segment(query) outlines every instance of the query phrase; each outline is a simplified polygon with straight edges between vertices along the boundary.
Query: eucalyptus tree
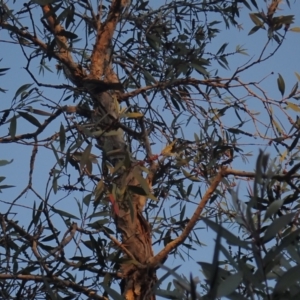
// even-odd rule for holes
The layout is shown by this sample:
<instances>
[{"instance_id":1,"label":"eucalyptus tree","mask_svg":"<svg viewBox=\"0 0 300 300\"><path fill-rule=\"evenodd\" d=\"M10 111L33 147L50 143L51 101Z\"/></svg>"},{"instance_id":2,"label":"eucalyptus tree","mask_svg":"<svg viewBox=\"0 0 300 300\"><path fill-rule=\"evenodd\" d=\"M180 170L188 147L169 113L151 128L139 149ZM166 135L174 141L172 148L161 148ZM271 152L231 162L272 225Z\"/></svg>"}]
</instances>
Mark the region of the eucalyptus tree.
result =
<instances>
[{"instance_id":1,"label":"eucalyptus tree","mask_svg":"<svg viewBox=\"0 0 300 300\"><path fill-rule=\"evenodd\" d=\"M297 170L299 123L295 114L300 110L294 101L299 99L298 82L287 95L283 76L279 74L276 84L282 100L271 99L261 84L264 74L244 80L244 74L276 56L281 47L290 37L290 31L299 31L299 27L293 27L294 15L280 15L279 5L294 8L292 3L281 4L278 0L267 1L260 7L255 0L151 1L33 0L24 3L2 0L0 6L1 42L3 49L19 49L19 57L13 57L10 65L1 65L1 75L9 75L10 67L23 67L23 76L17 76L13 86L2 77L0 88L3 95L0 142L2 149L32 149L28 159L22 158L28 169L28 179L26 185L18 180L18 172L14 175L15 187L10 186L11 176L0 187L7 200L1 200L1 299L154 299L155 295L175 299L200 299L201 292L208 299L224 296L242 299L256 294L263 299L297 294L296 275L290 280L280 281L284 276L279 262L287 246L294 261L290 269L297 268L296 251L297 226L296 202L299 194ZM208 281L198 287L195 278L184 279L168 267L168 256L184 258L201 247L201 223L218 232L213 262L199 262ZM265 30L265 40L257 40L257 53L250 53L231 39L226 42L222 39L223 32L244 32L239 16L246 11L253 24L248 35ZM260 153L254 172L245 172L241 164L247 161L252 146L260 143L276 149L279 159L270 162L266 154ZM249 200L247 205L232 188L243 179L254 180L254 188L249 190ZM252 238L253 244L239 238L214 220L233 222ZM158 268L167 269L167 274L175 276L174 287L164 290L162 283L166 277L157 278ZM251 109L250 99L255 99L263 111L261 115ZM220 242L223 237L229 244L240 247L234 254ZM1 160L1 165L9 164L13 170L24 168L13 161ZM220 267L219 253L227 258L228 269ZM238 67L230 68L236 58L244 55L245 59ZM270 287L268 273L278 280L277 286ZM53 163L50 168L40 168L39 156L45 163ZM9 198L12 190L20 191L16 197ZM5 58L12 54L9 50L0 54ZM273 240L272 249L265 244ZM279 242L286 234L288 241ZM285 163L285 171L277 167ZM285 130L284 121L291 127ZM248 267L253 259L253 270ZM32 204L28 205L28 198L32 198Z\"/></svg>"}]
</instances>

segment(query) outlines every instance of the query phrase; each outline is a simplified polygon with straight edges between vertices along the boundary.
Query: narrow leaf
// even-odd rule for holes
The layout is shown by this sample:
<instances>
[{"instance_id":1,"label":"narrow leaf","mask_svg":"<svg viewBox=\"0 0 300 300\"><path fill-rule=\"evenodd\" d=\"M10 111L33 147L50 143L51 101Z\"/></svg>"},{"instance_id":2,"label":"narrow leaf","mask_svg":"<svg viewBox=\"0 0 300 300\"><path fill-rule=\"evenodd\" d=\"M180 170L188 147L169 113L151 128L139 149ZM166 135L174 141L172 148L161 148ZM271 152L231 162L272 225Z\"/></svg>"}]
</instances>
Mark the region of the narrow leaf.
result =
<instances>
[{"instance_id":1,"label":"narrow leaf","mask_svg":"<svg viewBox=\"0 0 300 300\"><path fill-rule=\"evenodd\" d=\"M83 199L83 203L88 207L90 203L92 194L90 194L86 195Z\"/></svg>"},{"instance_id":2,"label":"narrow leaf","mask_svg":"<svg viewBox=\"0 0 300 300\"><path fill-rule=\"evenodd\" d=\"M60 210L53 207L52 206L52 211L58 214L63 217L72 218L70 219L75 219L79 220L79 218L65 211Z\"/></svg>"},{"instance_id":3,"label":"narrow leaf","mask_svg":"<svg viewBox=\"0 0 300 300\"><path fill-rule=\"evenodd\" d=\"M182 169L182 171L185 177L190 180L196 182L200 182L200 179L199 179L188 172L186 170Z\"/></svg>"},{"instance_id":4,"label":"narrow leaf","mask_svg":"<svg viewBox=\"0 0 300 300\"><path fill-rule=\"evenodd\" d=\"M41 202L35 214L32 219L33 224L37 225L38 221L39 222L43 207L44 203L42 202Z\"/></svg>"},{"instance_id":5,"label":"narrow leaf","mask_svg":"<svg viewBox=\"0 0 300 300\"><path fill-rule=\"evenodd\" d=\"M299 105L297 105L293 103L289 102L285 102L287 103L287 108L289 108L297 112L300 112L300 108Z\"/></svg>"},{"instance_id":6,"label":"narrow leaf","mask_svg":"<svg viewBox=\"0 0 300 300\"><path fill-rule=\"evenodd\" d=\"M283 78L280 73L278 76L277 82L278 86L278 88L282 96L284 95L285 89L285 83Z\"/></svg>"},{"instance_id":7,"label":"narrow leaf","mask_svg":"<svg viewBox=\"0 0 300 300\"><path fill-rule=\"evenodd\" d=\"M12 139L16 138L15 137L17 125L17 117L14 115L11 120L10 124L9 133Z\"/></svg>"},{"instance_id":8,"label":"narrow leaf","mask_svg":"<svg viewBox=\"0 0 300 300\"><path fill-rule=\"evenodd\" d=\"M117 300L124 300L124 297L118 293L113 289L107 285L103 283L101 284L107 293L112 299Z\"/></svg>"},{"instance_id":9,"label":"narrow leaf","mask_svg":"<svg viewBox=\"0 0 300 300\"><path fill-rule=\"evenodd\" d=\"M300 278L300 266L298 265L295 266L291 268L280 277L279 277L276 285L275 286L274 292L278 292L282 293L284 292L291 286L298 282Z\"/></svg>"},{"instance_id":10,"label":"narrow leaf","mask_svg":"<svg viewBox=\"0 0 300 300\"><path fill-rule=\"evenodd\" d=\"M255 26L250 30L251 31L247 34L250 35L254 33L260 29L261 28L263 27L261 26Z\"/></svg>"},{"instance_id":11,"label":"narrow leaf","mask_svg":"<svg viewBox=\"0 0 300 300\"><path fill-rule=\"evenodd\" d=\"M289 98L293 97L296 93L298 89L298 82L296 82L296 83L293 87L288 97Z\"/></svg>"},{"instance_id":12,"label":"narrow leaf","mask_svg":"<svg viewBox=\"0 0 300 300\"><path fill-rule=\"evenodd\" d=\"M10 69L11 68L0 68L0 73L3 73Z\"/></svg>"},{"instance_id":13,"label":"narrow leaf","mask_svg":"<svg viewBox=\"0 0 300 300\"><path fill-rule=\"evenodd\" d=\"M221 283L218 287L217 290L217 297L224 297L229 295L236 290L236 289L239 285L242 279L242 273L240 272L238 272L228 277L223 281Z\"/></svg>"},{"instance_id":14,"label":"narrow leaf","mask_svg":"<svg viewBox=\"0 0 300 300\"><path fill-rule=\"evenodd\" d=\"M4 166L11 163L12 161L13 163L13 160L9 161L5 160L0 160L0 166Z\"/></svg>"},{"instance_id":15,"label":"narrow leaf","mask_svg":"<svg viewBox=\"0 0 300 300\"><path fill-rule=\"evenodd\" d=\"M263 26L263 22L253 13L250 13L249 15L253 23L257 26Z\"/></svg>"},{"instance_id":16,"label":"narrow leaf","mask_svg":"<svg viewBox=\"0 0 300 300\"><path fill-rule=\"evenodd\" d=\"M38 115L47 116L52 116L54 115L48 112L37 109L35 109L31 107L29 108L24 108L24 110Z\"/></svg>"},{"instance_id":17,"label":"narrow leaf","mask_svg":"<svg viewBox=\"0 0 300 300\"><path fill-rule=\"evenodd\" d=\"M292 213L281 216L281 217L274 220L272 224L268 227L263 238L264 242L267 242L274 238L278 233L281 230L287 225L289 224L294 217L295 215L295 213Z\"/></svg>"},{"instance_id":18,"label":"narrow leaf","mask_svg":"<svg viewBox=\"0 0 300 300\"><path fill-rule=\"evenodd\" d=\"M0 190L3 189L14 187L16 186L10 185L0 185Z\"/></svg>"},{"instance_id":19,"label":"narrow leaf","mask_svg":"<svg viewBox=\"0 0 300 300\"><path fill-rule=\"evenodd\" d=\"M258 8L257 4L255 0L250 0L253 5L254 5L257 10L258 10Z\"/></svg>"},{"instance_id":20,"label":"narrow leaf","mask_svg":"<svg viewBox=\"0 0 300 300\"><path fill-rule=\"evenodd\" d=\"M300 33L300 27L292 27L294 28L290 28L289 31Z\"/></svg>"},{"instance_id":21,"label":"narrow leaf","mask_svg":"<svg viewBox=\"0 0 300 300\"><path fill-rule=\"evenodd\" d=\"M36 118L29 114L24 112L18 111L19 115L32 124L38 127L42 126L41 125L37 119Z\"/></svg>"},{"instance_id":22,"label":"narrow leaf","mask_svg":"<svg viewBox=\"0 0 300 300\"><path fill-rule=\"evenodd\" d=\"M277 200L271 203L268 208L265 215L264 220L264 221L268 219L268 218L272 216L280 209L284 202L284 199L280 199L278 200Z\"/></svg>"},{"instance_id":23,"label":"narrow leaf","mask_svg":"<svg viewBox=\"0 0 300 300\"><path fill-rule=\"evenodd\" d=\"M143 114L138 112L129 112L131 113L126 113L125 112L124 117L129 118L139 118L143 117Z\"/></svg>"},{"instance_id":24,"label":"narrow leaf","mask_svg":"<svg viewBox=\"0 0 300 300\"><path fill-rule=\"evenodd\" d=\"M233 245L239 246L246 249L251 249L250 245L252 245L249 243L241 240L229 231L223 227L216 223L210 220L206 219L203 218L203 220L210 228L216 232L216 233L221 232L222 238L224 238L226 239L228 244Z\"/></svg>"},{"instance_id":25,"label":"narrow leaf","mask_svg":"<svg viewBox=\"0 0 300 300\"><path fill-rule=\"evenodd\" d=\"M82 154L80 161L80 169L84 169L82 168L88 163L92 147L92 143L90 143L86 148Z\"/></svg>"},{"instance_id":26,"label":"narrow leaf","mask_svg":"<svg viewBox=\"0 0 300 300\"><path fill-rule=\"evenodd\" d=\"M59 158L57 152L52 143L51 142L51 147L55 156L56 159L59 166L62 166L61 160Z\"/></svg>"},{"instance_id":27,"label":"narrow leaf","mask_svg":"<svg viewBox=\"0 0 300 300\"><path fill-rule=\"evenodd\" d=\"M65 130L63 124L61 124L60 126L59 139L60 137L59 143L60 141L60 148L63 153L65 147L66 137Z\"/></svg>"},{"instance_id":28,"label":"narrow leaf","mask_svg":"<svg viewBox=\"0 0 300 300\"><path fill-rule=\"evenodd\" d=\"M17 90L13 99L15 100L19 95L33 85L34 84L25 84L23 85Z\"/></svg>"}]
</instances>

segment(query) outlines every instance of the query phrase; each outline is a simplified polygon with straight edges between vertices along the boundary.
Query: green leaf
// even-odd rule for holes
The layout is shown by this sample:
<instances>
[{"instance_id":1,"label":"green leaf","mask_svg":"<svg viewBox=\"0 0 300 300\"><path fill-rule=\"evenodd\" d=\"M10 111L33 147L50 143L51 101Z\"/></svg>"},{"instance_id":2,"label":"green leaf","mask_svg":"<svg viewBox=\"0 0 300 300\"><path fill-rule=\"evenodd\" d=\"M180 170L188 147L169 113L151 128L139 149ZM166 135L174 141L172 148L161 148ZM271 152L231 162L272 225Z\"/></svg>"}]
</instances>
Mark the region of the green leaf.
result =
<instances>
[{"instance_id":1,"label":"green leaf","mask_svg":"<svg viewBox=\"0 0 300 300\"><path fill-rule=\"evenodd\" d=\"M183 168L182 171L185 177L190 180L195 182L199 182L202 181L198 178L194 176L185 170Z\"/></svg>"},{"instance_id":2,"label":"green leaf","mask_svg":"<svg viewBox=\"0 0 300 300\"><path fill-rule=\"evenodd\" d=\"M59 234L59 232L52 234L42 239L41 242L47 242L57 238L57 237Z\"/></svg>"},{"instance_id":3,"label":"green leaf","mask_svg":"<svg viewBox=\"0 0 300 300\"><path fill-rule=\"evenodd\" d=\"M258 8L257 4L255 0L250 0L254 7L258 10Z\"/></svg>"},{"instance_id":4,"label":"green leaf","mask_svg":"<svg viewBox=\"0 0 300 300\"><path fill-rule=\"evenodd\" d=\"M172 102L172 103L177 110L180 111L180 107L176 99L174 99L176 98L171 96L170 98Z\"/></svg>"},{"instance_id":5,"label":"green leaf","mask_svg":"<svg viewBox=\"0 0 300 300\"><path fill-rule=\"evenodd\" d=\"M58 164L58 165L62 167L62 163L58 156L57 152L52 143L51 142L51 147L52 149Z\"/></svg>"},{"instance_id":6,"label":"green leaf","mask_svg":"<svg viewBox=\"0 0 300 300\"><path fill-rule=\"evenodd\" d=\"M300 132L299 130L297 135L294 139L294 140L290 146L289 145L288 151L291 152L296 146L297 144L298 146L298 142L300 137Z\"/></svg>"},{"instance_id":7,"label":"green leaf","mask_svg":"<svg viewBox=\"0 0 300 300\"><path fill-rule=\"evenodd\" d=\"M201 267L203 271L203 273L206 278L211 280L215 275L216 279L222 278L223 280L227 278L231 275L230 272L219 267L216 268L213 264L204 262L197 262Z\"/></svg>"},{"instance_id":8,"label":"green leaf","mask_svg":"<svg viewBox=\"0 0 300 300\"><path fill-rule=\"evenodd\" d=\"M14 100L23 92L33 85L34 84L25 84L23 85L17 90L13 99Z\"/></svg>"},{"instance_id":9,"label":"green leaf","mask_svg":"<svg viewBox=\"0 0 300 300\"><path fill-rule=\"evenodd\" d=\"M48 112L37 109L35 109L31 107L27 108L22 109L24 110L38 115L47 116L52 116L54 115Z\"/></svg>"},{"instance_id":10,"label":"green leaf","mask_svg":"<svg viewBox=\"0 0 300 300\"><path fill-rule=\"evenodd\" d=\"M151 48L158 52L160 50L160 46L161 42L160 41L156 36L147 34L146 37L146 39Z\"/></svg>"},{"instance_id":11,"label":"green leaf","mask_svg":"<svg viewBox=\"0 0 300 300\"><path fill-rule=\"evenodd\" d=\"M271 203L267 209L264 219L264 221L268 219L268 218L272 216L276 213L278 212L278 211L282 206L284 202L284 199L278 199L280 200L275 200L275 201Z\"/></svg>"},{"instance_id":12,"label":"green leaf","mask_svg":"<svg viewBox=\"0 0 300 300\"><path fill-rule=\"evenodd\" d=\"M41 202L35 214L34 210L33 212L34 214L32 220L33 224L35 224L36 225L40 219L40 218L42 211L44 203L42 202Z\"/></svg>"},{"instance_id":13,"label":"green leaf","mask_svg":"<svg viewBox=\"0 0 300 300\"><path fill-rule=\"evenodd\" d=\"M248 34L249 35L251 35L263 27L261 26L254 26L250 31Z\"/></svg>"},{"instance_id":14,"label":"green leaf","mask_svg":"<svg viewBox=\"0 0 300 300\"><path fill-rule=\"evenodd\" d=\"M284 293L284 291L299 281L300 277L300 266L298 265L295 266L291 268L281 276L279 277L276 285L275 286L274 292L277 292Z\"/></svg>"},{"instance_id":15,"label":"green leaf","mask_svg":"<svg viewBox=\"0 0 300 300\"><path fill-rule=\"evenodd\" d=\"M201 65L194 63L191 64L191 65L196 71L202 75L209 75L209 72Z\"/></svg>"},{"instance_id":16,"label":"green leaf","mask_svg":"<svg viewBox=\"0 0 300 300\"><path fill-rule=\"evenodd\" d=\"M19 115L32 124L38 127L42 126L41 125L37 119L31 115L27 113L20 111L18 111Z\"/></svg>"},{"instance_id":17,"label":"green leaf","mask_svg":"<svg viewBox=\"0 0 300 300\"><path fill-rule=\"evenodd\" d=\"M284 95L285 89L285 83L283 77L279 74L278 73L277 85L278 83L278 88L282 96Z\"/></svg>"},{"instance_id":18,"label":"green leaf","mask_svg":"<svg viewBox=\"0 0 300 300\"><path fill-rule=\"evenodd\" d=\"M89 161L91 151L92 147L92 143L90 143L86 148L82 154L80 161L80 169L84 169L83 168Z\"/></svg>"},{"instance_id":19,"label":"green leaf","mask_svg":"<svg viewBox=\"0 0 300 300\"><path fill-rule=\"evenodd\" d=\"M59 179L57 177L53 176L52 184L52 188L55 195L56 194L58 190L58 183L57 179Z\"/></svg>"},{"instance_id":20,"label":"green leaf","mask_svg":"<svg viewBox=\"0 0 300 300\"><path fill-rule=\"evenodd\" d=\"M245 249L251 249L251 243L247 242L241 240L229 231L223 227L218 224L207 219L203 218L203 220L206 224L208 226L217 233L220 232L221 236L221 237L226 239L228 244L233 245L239 246Z\"/></svg>"},{"instance_id":21,"label":"green leaf","mask_svg":"<svg viewBox=\"0 0 300 300\"><path fill-rule=\"evenodd\" d=\"M184 221L183 220L185 214L186 206L185 204L183 207L183 209L181 209L180 216L180 221Z\"/></svg>"},{"instance_id":22,"label":"green leaf","mask_svg":"<svg viewBox=\"0 0 300 300\"><path fill-rule=\"evenodd\" d=\"M138 186L131 185L127 185L127 189L134 193L134 194L143 195L141 196L146 196L147 194L143 188Z\"/></svg>"},{"instance_id":23,"label":"green leaf","mask_svg":"<svg viewBox=\"0 0 300 300\"><path fill-rule=\"evenodd\" d=\"M239 285L242 279L242 272L238 272L234 274L229 276L223 281L221 283L218 287L217 290L217 297L224 297L229 295L236 290L236 289Z\"/></svg>"},{"instance_id":24,"label":"green leaf","mask_svg":"<svg viewBox=\"0 0 300 300\"><path fill-rule=\"evenodd\" d=\"M296 78L297 76L298 81L300 81L300 74L296 72L295 71Z\"/></svg>"},{"instance_id":25,"label":"green leaf","mask_svg":"<svg viewBox=\"0 0 300 300\"><path fill-rule=\"evenodd\" d=\"M90 203L92 194L90 194L86 195L83 199L83 203L88 207Z\"/></svg>"},{"instance_id":26,"label":"green leaf","mask_svg":"<svg viewBox=\"0 0 300 300\"><path fill-rule=\"evenodd\" d=\"M60 210L55 208L56 207L52 207L52 211L58 214L63 217L67 217L67 218L80 220L79 218L65 211Z\"/></svg>"},{"instance_id":27,"label":"green leaf","mask_svg":"<svg viewBox=\"0 0 300 300\"><path fill-rule=\"evenodd\" d=\"M11 68L0 68L0 73L3 73L10 69ZM5 74L0 74L0 76L4 75Z\"/></svg>"},{"instance_id":28,"label":"green leaf","mask_svg":"<svg viewBox=\"0 0 300 300\"><path fill-rule=\"evenodd\" d=\"M296 93L298 89L298 82L296 82L296 83L293 87L288 97L289 98L293 97Z\"/></svg>"},{"instance_id":29,"label":"green leaf","mask_svg":"<svg viewBox=\"0 0 300 300\"><path fill-rule=\"evenodd\" d=\"M299 239L300 229L298 229L293 232L287 235L282 239L281 238L280 244L271 248L266 255L263 260L263 264L268 266L269 262L273 261L276 256L280 256L278 255L285 249Z\"/></svg>"},{"instance_id":30,"label":"green leaf","mask_svg":"<svg viewBox=\"0 0 300 300\"><path fill-rule=\"evenodd\" d=\"M166 274L165 274L159 278L159 279L156 283L153 288L154 291L155 289L158 296L157 292L161 290L159 289L160 290L156 290L163 282L171 275L175 277L176 278L178 276L176 272L174 272L182 266L180 264L172 269L169 268L164 265L162 265L161 268L165 270L167 270Z\"/></svg>"},{"instance_id":31,"label":"green leaf","mask_svg":"<svg viewBox=\"0 0 300 300\"><path fill-rule=\"evenodd\" d=\"M143 69L142 73L144 74L144 77L147 84L156 83L156 81L154 77L146 70Z\"/></svg>"},{"instance_id":32,"label":"green leaf","mask_svg":"<svg viewBox=\"0 0 300 300\"><path fill-rule=\"evenodd\" d=\"M0 190L8 188L14 187L16 186L10 185L0 185Z\"/></svg>"},{"instance_id":33,"label":"green leaf","mask_svg":"<svg viewBox=\"0 0 300 300\"><path fill-rule=\"evenodd\" d=\"M69 12L70 6L69 6L59 14L56 19L57 21L57 23L62 23L66 18ZM67 29L67 26L66 27Z\"/></svg>"},{"instance_id":34,"label":"green leaf","mask_svg":"<svg viewBox=\"0 0 300 300\"><path fill-rule=\"evenodd\" d=\"M104 182L102 178L98 183L94 191L95 199L96 199L103 193L105 185L104 187Z\"/></svg>"},{"instance_id":35,"label":"green leaf","mask_svg":"<svg viewBox=\"0 0 300 300\"><path fill-rule=\"evenodd\" d=\"M59 136L60 148L63 153L65 147L66 137L65 130L63 124L61 123L60 127Z\"/></svg>"},{"instance_id":36,"label":"green leaf","mask_svg":"<svg viewBox=\"0 0 300 300\"><path fill-rule=\"evenodd\" d=\"M65 23L65 28L68 28L71 23L74 23L74 15L75 11L73 3L69 8L68 6L68 12Z\"/></svg>"},{"instance_id":37,"label":"green leaf","mask_svg":"<svg viewBox=\"0 0 300 300\"><path fill-rule=\"evenodd\" d=\"M250 13L249 15L253 23L257 26L262 27L264 24L254 13Z\"/></svg>"},{"instance_id":38,"label":"green leaf","mask_svg":"<svg viewBox=\"0 0 300 300\"><path fill-rule=\"evenodd\" d=\"M278 232L291 222L295 215L295 213L292 213L281 216L280 218L275 219L272 223L267 229L263 238L263 240L265 243L273 239L278 233Z\"/></svg>"},{"instance_id":39,"label":"green leaf","mask_svg":"<svg viewBox=\"0 0 300 300\"><path fill-rule=\"evenodd\" d=\"M79 37L74 33L69 31L63 30L62 29L59 33L59 35L65 36L66 37L70 39L75 39Z\"/></svg>"},{"instance_id":40,"label":"green leaf","mask_svg":"<svg viewBox=\"0 0 300 300\"><path fill-rule=\"evenodd\" d=\"M11 119L9 131L9 133L12 139L16 138L15 137L17 125L17 117L14 115Z\"/></svg>"},{"instance_id":41,"label":"green leaf","mask_svg":"<svg viewBox=\"0 0 300 300\"><path fill-rule=\"evenodd\" d=\"M216 55L223 54L225 50L228 45L228 43L224 43L219 49L217 53L216 54Z\"/></svg>"},{"instance_id":42,"label":"green leaf","mask_svg":"<svg viewBox=\"0 0 300 300\"><path fill-rule=\"evenodd\" d=\"M4 160L0 160L0 166L4 166L13 162L13 158L11 161Z\"/></svg>"}]
</instances>

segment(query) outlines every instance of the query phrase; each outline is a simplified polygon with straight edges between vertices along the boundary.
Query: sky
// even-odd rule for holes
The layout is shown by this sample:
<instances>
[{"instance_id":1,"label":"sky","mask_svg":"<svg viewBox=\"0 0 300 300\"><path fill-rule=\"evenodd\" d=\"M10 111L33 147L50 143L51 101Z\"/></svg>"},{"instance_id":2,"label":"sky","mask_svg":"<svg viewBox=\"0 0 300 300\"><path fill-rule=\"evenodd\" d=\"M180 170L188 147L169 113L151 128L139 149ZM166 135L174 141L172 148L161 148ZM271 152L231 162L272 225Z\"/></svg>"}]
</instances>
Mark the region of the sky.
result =
<instances>
[{"instance_id":1,"label":"sky","mask_svg":"<svg viewBox=\"0 0 300 300\"><path fill-rule=\"evenodd\" d=\"M269 96L280 99L277 83L278 72L285 79L286 91L290 91L297 80L294 72L300 73L299 51L300 47L300 33L289 32L284 43L277 54L266 62L248 70L241 75L243 80L258 80L267 77L262 84ZM250 59L254 60L266 41L266 32L262 30L248 37L248 33L254 25L250 19L248 9L242 9L240 21L243 30L232 29L226 30L220 25L221 34L209 47L212 51L222 46L225 42L229 43L227 51L233 51L238 44L248 51L249 56L239 55L228 59L231 70L219 69L219 77L225 77L230 76L238 66L245 64ZM14 160L11 164L0 168L0 176L6 176L4 184L16 185L15 188L3 190L0 195L1 211L6 211L7 207L26 185L28 181L29 163L32 147L28 146L12 144L1 144L0 153L0 160ZM0 86L8 91L4 94L0 94L0 110L8 108L16 92L21 85L32 83L32 80L24 69L26 62L19 47L10 43L4 43L9 40L6 34L2 29L0 35L0 60L0 68L11 67L6 75L1 77ZM188 277L191 271L194 277L201 277L200 268L194 261L211 261L214 247L214 234L205 228L204 224L199 223L197 227L204 227L199 236L200 241L207 245L189 254L193 257L184 262L178 257L169 257L165 265L172 267L182 264L182 267L177 271ZM55 158L52 151L48 149L40 148L37 155L33 178L33 184L44 197L44 188L47 183L48 178L44 176L45 172L49 173L53 165ZM39 203L37 198L29 191L18 202L11 212L18 213L15 217L22 224L28 224L32 216L32 205L34 201ZM57 193L51 200L55 207L69 212L78 216L78 208L73 195L65 199L63 193ZM45 71L44 78L40 77L42 82L57 84L65 81L65 76ZM241 167L251 171L254 167L254 162L260 148L256 146L248 146L247 151L252 152L253 156L249 158L249 163ZM34 131L35 127L24 120L17 120L17 134ZM281 5L281 14L292 14L300 10L300 2L296 1L295 5L291 0L293 11L289 10L286 4ZM56 101L60 100L61 95L50 89L45 89L45 95ZM261 105L255 100L248 97L249 106L258 111L262 110ZM59 131L60 122L55 122L55 126L45 131L44 136L48 135L52 130ZM0 131L0 137L7 135L7 126L1 126ZM186 129L185 138L193 137L193 131ZM265 53L270 53L276 46L276 42L271 42L270 48ZM190 205L186 212L187 217L191 215L194 206ZM300 14L295 17L295 26L300 26ZM55 215L54 219L57 224L62 222L60 218ZM157 145L157 152L161 151L165 145ZM247 190L243 187L239 192L244 196ZM91 212L90 208L83 207L86 213ZM162 246L155 245L154 250L158 251ZM228 125L231 121L231 116L227 115ZM272 149L268 147L267 151L275 155ZM84 195L78 194L79 202ZM169 200L170 205L174 204L174 199ZM33 70L39 71L38 66L34 66ZM264 149L266 145L262 143L260 147ZM261 7L266 8L263 1ZM234 166L239 167L240 161ZM50 65L56 64L51 60ZM9 0L8 5L13 2ZM165 272L160 270L159 274Z\"/></svg>"}]
</instances>

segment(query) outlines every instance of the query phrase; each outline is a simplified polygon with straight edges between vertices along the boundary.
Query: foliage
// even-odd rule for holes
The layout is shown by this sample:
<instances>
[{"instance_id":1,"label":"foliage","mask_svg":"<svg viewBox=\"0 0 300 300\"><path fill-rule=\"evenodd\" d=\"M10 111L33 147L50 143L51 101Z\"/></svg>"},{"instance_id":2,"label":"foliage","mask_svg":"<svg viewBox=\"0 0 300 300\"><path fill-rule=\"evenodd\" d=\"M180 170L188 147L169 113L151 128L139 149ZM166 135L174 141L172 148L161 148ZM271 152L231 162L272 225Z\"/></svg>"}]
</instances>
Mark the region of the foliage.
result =
<instances>
[{"instance_id":1,"label":"foliage","mask_svg":"<svg viewBox=\"0 0 300 300\"><path fill-rule=\"evenodd\" d=\"M5 101L0 121L2 149L20 149L13 161L0 160L0 165L22 170L27 163L28 173L26 183L18 178L22 172L15 172L16 181L13 185L1 183L12 178L0 176L0 190L7 200L1 200L1 298L25 299L153 299L154 295L169 299L214 299L222 297L233 299L297 299L299 292L298 214L299 190L299 127L298 108L300 76L297 72L291 91L281 73L275 79L267 74L248 76L247 72L273 59L292 32L299 32L299 27L293 27L294 15L280 15L279 0L268 1L263 9L255 0L166 1L164 5L153 1L136 0L132 3L122 0L102 1L76 0L33 0L21 6L19 1L0 1L0 27L6 34L0 43L12 49L17 46L23 59L15 59L11 66L1 66L0 73L2 77L0 92L13 95ZM238 18L249 9L249 18L254 24L248 36L265 33L265 44L257 37L257 53L249 53L240 45L232 45L236 41L223 42L221 36L224 29L236 33L243 29ZM206 241L202 240L203 226L216 233L213 261L199 261L196 254ZM199 263L199 274L184 276L168 265L168 256L179 260L194 259ZM272 159L261 151L253 172L243 171L252 151L262 144L278 154ZM15 63L26 71L21 84L12 91L11 85L5 80ZM271 78L279 90L268 94L263 85L266 78ZM247 199L242 199L236 185L243 187L249 181ZM157 278L156 272L159 268L167 274ZM174 277L173 284L164 284L169 276ZM293 9L292 1L286 1L286 6ZM32 150L29 157L25 158L28 147ZM241 56L247 58L236 67ZM199 281L200 269L205 279Z\"/></svg>"}]
</instances>

